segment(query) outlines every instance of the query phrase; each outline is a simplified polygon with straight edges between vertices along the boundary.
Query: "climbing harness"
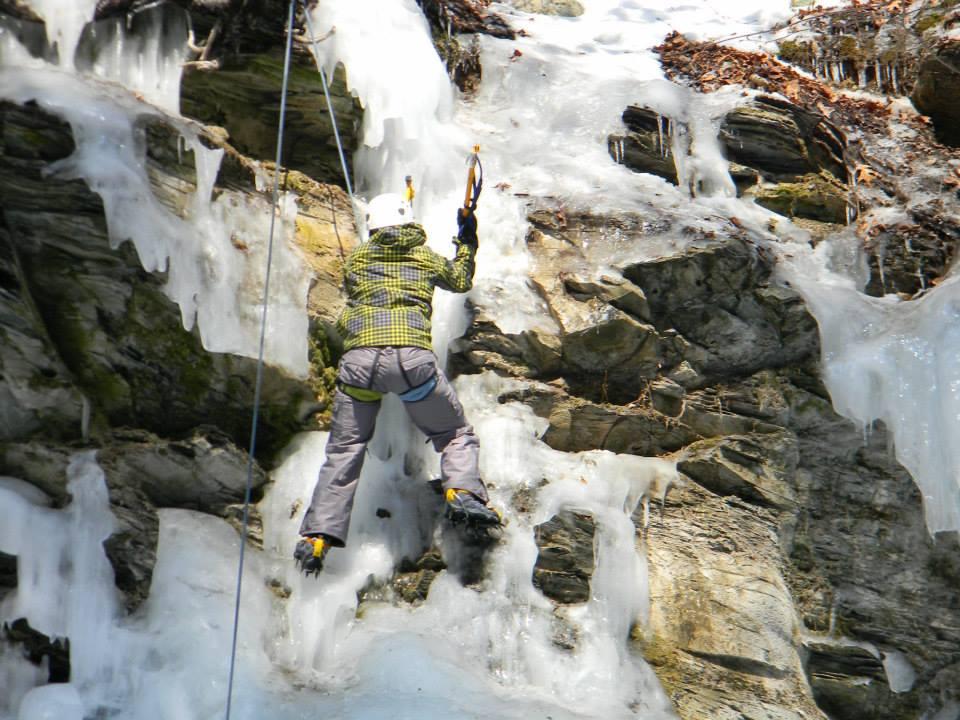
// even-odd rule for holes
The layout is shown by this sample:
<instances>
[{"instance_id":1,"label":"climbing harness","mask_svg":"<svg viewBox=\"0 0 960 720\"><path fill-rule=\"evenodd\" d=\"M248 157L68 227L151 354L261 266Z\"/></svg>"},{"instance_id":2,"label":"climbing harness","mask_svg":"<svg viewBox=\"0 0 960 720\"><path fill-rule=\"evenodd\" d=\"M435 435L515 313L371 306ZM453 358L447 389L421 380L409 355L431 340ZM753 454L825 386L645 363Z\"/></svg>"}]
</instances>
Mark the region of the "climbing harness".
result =
<instances>
[{"instance_id":1,"label":"climbing harness","mask_svg":"<svg viewBox=\"0 0 960 720\"><path fill-rule=\"evenodd\" d=\"M338 383L338 389L345 394L357 401L371 403L380 401L384 393L367 388L363 388L342 383ZM406 403L417 402L427 397L435 388L438 382L435 374L431 379L402 393L398 393L399 399Z\"/></svg>"}]
</instances>

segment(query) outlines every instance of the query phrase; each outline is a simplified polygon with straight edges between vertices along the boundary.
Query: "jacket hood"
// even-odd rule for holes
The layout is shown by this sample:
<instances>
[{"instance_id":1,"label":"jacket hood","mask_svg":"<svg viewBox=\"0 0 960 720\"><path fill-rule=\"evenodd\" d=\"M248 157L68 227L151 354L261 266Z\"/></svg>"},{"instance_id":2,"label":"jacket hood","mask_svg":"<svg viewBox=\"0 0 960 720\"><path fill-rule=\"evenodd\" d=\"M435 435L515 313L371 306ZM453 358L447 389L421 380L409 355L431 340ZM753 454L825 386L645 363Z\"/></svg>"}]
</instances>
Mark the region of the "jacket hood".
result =
<instances>
[{"instance_id":1,"label":"jacket hood","mask_svg":"<svg viewBox=\"0 0 960 720\"><path fill-rule=\"evenodd\" d=\"M410 249L425 244L427 237L423 228L418 224L410 223L410 224L390 226L376 230L370 237L370 242L386 247L395 247L405 249Z\"/></svg>"}]
</instances>

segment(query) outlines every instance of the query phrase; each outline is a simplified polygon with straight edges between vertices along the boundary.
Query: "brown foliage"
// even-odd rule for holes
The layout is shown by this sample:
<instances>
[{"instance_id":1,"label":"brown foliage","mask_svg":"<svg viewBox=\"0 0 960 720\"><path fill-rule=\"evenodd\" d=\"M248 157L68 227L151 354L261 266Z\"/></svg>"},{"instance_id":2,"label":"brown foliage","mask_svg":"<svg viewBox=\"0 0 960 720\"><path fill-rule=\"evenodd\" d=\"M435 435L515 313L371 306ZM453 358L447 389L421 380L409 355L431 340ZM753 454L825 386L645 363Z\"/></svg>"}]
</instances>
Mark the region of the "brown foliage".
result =
<instances>
[{"instance_id":1,"label":"brown foliage","mask_svg":"<svg viewBox=\"0 0 960 720\"><path fill-rule=\"evenodd\" d=\"M834 122L885 133L889 116L889 106L879 101L852 98L836 92L821 82L806 77L766 54L749 52L709 42L691 41L675 31L653 50L658 53L667 76L672 79L685 78L695 87L704 92L712 92L726 85L737 84L764 91L780 93L796 104L829 118Z\"/></svg>"}]
</instances>

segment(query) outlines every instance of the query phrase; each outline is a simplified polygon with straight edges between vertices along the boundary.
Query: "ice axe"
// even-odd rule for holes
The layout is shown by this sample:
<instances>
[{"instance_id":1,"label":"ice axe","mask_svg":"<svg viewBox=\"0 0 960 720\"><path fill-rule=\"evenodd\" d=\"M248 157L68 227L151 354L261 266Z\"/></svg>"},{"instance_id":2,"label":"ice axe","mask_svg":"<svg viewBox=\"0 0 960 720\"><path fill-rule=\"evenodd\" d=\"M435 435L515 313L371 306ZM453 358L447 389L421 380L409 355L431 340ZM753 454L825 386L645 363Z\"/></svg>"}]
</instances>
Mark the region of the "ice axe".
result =
<instances>
[{"instance_id":1,"label":"ice axe","mask_svg":"<svg viewBox=\"0 0 960 720\"><path fill-rule=\"evenodd\" d=\"M473 151L469 156L467 160L468 172L464 202L463 207L458 211L463 218L476 210L478 200L482 189L483 179L483 172L479 157L480 145L474 145Z\"/></svg>"}]
</instances>

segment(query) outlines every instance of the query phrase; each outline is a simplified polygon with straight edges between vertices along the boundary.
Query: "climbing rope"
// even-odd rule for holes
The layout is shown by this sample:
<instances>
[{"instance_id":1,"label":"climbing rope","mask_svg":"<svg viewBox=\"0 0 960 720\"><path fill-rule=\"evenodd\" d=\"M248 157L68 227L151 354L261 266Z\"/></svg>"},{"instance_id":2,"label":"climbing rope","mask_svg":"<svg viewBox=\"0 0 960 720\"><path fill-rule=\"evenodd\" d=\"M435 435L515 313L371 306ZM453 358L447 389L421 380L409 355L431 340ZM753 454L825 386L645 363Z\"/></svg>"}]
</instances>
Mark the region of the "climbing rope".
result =
<instances>
[{"instance_id":1,"label":"climbing rope","mask_svg":"<svg viewBox=\"0 0 960 720\"><path fill-rule=\"evenodd\" d=\"M314 57L319 71L348 192L353 206L353 192L343 147L329 90L325 72L318 59L316 51L317 40L314 34L310 14L305 0L291 0L289 8L278 130L267 260L264 285L264 290L252 420L242 521L233 624L225 719L230 720L235 672L243 575L244 569L246 541L249 524L249 511L251 499L256 441L263 376L265 342L275 227L279 204L279 187L281 170L288 89L292 51L295 10L298 2L302 2ZM335 212L332 208L333 216L336 223Z\"/></svg>"},{"instance_id":2,"label":"climbing rope","mask_svg":"<svg viewBox=\"0 0 960 720\"><path fill-rule=\"evenodd\" d=\"M236 589L225 720L230 720L235 669L246 542L249 523L249 509L252 491L252 484L260 401L262 389L265 344L274 235L279 203L279 184L286 113L286 104L292 49L294 14L297 0L291 0L289 10L277 142L267 260L265 277L260 334L247 472L240 543L240 551Z\"/></svg>"},{"instance_id":3,"label":"climbing rope","mask_svg":"<svg viewBox=\"0 0 960 720\"><path fill-rule=\"evenodd\" d=\"M315 35L309 10L306 5L306 0L302 0L304 12L313 57L320 75L327 106L331 121L348 194L353 204L353 192L350 177L331 99L325 71L319 60L317 49L318 40Z\"/></svg>"}]
</instances>

